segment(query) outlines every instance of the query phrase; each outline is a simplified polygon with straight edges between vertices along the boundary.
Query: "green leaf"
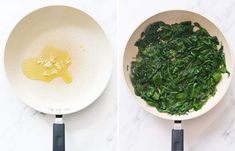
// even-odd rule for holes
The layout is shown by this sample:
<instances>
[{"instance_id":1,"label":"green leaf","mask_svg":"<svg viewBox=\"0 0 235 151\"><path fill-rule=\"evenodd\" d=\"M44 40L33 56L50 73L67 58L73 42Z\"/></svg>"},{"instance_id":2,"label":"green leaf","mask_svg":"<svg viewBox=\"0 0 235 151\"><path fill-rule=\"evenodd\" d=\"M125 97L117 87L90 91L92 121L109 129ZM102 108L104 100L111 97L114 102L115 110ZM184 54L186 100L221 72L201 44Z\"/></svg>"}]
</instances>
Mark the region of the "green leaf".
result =
<instances>
[{"instance_id":1,"label":"green leaf","mask_svg":"<svg viewBox=\"0 0 235 151\"><path fill-rule=\"evenodd\" d=\"M183 92L181 93L176 94L176 98L179 99L186 99L187 95L187 94Z\"/></svg>"},{"instance_id":2,"label":"green leaf","mask_svg":"<svg viewBox=\"0 0 235 151\"><path fill-rule=\"evenodd\" d=\"M216 82L219 82L222 77L221 73L219 72L215 73L214 72L213 77Z\"/></svg>"}]
</instances>

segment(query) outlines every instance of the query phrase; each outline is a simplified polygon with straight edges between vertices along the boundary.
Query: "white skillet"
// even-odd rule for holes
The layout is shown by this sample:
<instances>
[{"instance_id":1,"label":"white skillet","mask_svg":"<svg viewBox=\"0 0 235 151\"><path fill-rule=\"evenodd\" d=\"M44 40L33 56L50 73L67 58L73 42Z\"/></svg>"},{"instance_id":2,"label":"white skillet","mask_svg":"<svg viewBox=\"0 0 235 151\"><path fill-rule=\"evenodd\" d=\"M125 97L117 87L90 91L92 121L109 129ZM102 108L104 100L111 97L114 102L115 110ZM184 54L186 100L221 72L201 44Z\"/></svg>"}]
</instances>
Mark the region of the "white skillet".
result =
<instances>
[{"instance_id":1,"label":"white skillet","mask_svg":"<svg viewBox=\"0 0 235 151\"><path fill-rule=\"evenodd\" d=\"M96 100L104 90L109 80L112 70L112 49L104 32L94 19L85 13L75 8L64 6L48 6L34 11L22 19L14 28L10 35L6 44L4 57L5 69L7 77L12 87L19 99L29 106L40 112L56 115L56 121L54 125L53 144L53 151L65 151L64 138L64 125L62 121L62 115L76 112L86 107ZM22 61L27 58L36 57L40 56L42 49L46 46L52 46L58 48L67 50L71 57L72 62L69 71L74 81L70 84L64 83L62 79L59 78L55 79L49 83L29 79L24 76L21 69Z\"/></svg>"},{"instance_id":2,"label":"white skillet","mask_svg":"<svg viewBox=\"0 0 235 151\"><path fill-rule=\"evenodd\" d=\"M232 76L233 68L233 58L228 43L220 30L210 21L201 15L191 12L183 10L172 10L168 11L162 12L151 17L146 20L140 25L138 27L133 33L130 38L126 46L123 59L123 66L124 76L129 89L131 93L135 98L135 101L145 110L154 115L164 119L170 120L174 120L176 124L175 123L176 128L172 132L172 151L183 151L183 131L181 128L181 121L190 119L195 118L204 114L210 110L220 101L221 101L224 95L228 89ZM218 83L217 87L217 91L215 96L211 97L204 106L200 110L196 112L192 112L185 115L178 116L165 113L161 113L156 110L156 108L149 106L144 100L139 97L135 95L133 87L130 80L130 71L131 63L136 55L138 51L137 47L134 46L135 42L140 38L141 33L145 30L148 25L157 21L163 21L166 23L170 24L179 22L186 21L198 22L202 27L206 28L209 33L214 36L217 36L219 40L223 44L224 48L225 57L227 68L230 72L229 78L226 74L223 75L222 80Z\"/></svg>"}]
</instances>

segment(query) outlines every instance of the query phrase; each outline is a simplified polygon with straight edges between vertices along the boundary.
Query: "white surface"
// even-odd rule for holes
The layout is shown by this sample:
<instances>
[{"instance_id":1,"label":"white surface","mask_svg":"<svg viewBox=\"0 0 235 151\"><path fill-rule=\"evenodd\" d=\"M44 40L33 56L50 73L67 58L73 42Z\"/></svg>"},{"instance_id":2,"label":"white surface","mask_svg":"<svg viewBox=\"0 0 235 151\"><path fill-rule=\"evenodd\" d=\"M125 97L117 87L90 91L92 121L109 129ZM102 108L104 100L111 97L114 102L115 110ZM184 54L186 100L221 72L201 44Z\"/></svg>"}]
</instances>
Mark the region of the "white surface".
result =
<instances>
[{"instance_id":1,"label":"white surface","mask_svg":"<svg viewBox=\"0 0 235 151\"><path fill-rule=\"evenodd\" d=\"M16 98L5 77L3 70L3 53L6 41L9 33L18 21L27 14L38 8L50 5L62 5L64 4L69 6L76 7L86 12L94 18L102 27L110 40L113 47L115 48L116 44L116 5L115 1L106 0L102 0L98 2L85 0L64 2L57 0L52 1L52 0L32 2L26 1L9 1L1 2L0 9L0 32L1 30L0 38L1 57L0 78L0 115L1 119L0 132L0 142L1 150L8 151L52 151L52 123L55 121L53 116L41 114L26 106ZM116 132L117 128L116 123L116 64L114 64L114 68L111 79L104 93L99 98L97 101L87 108L77 113L65 116L64 120L66 124L66 150L71 151L75 151L79 150L86 151L95 151L99 150L106 151L115 151L117 147L116 140L117 142ZM116 50L114 54L116 57Z\"/></svg>"},{"instance_id":2,"label":"white surface","mask_svg":"<svg viewBox=\"0 0 235 151\"><path fill-rule=\"evenodd\" d=\"M29 14L16 25L10 35L7 42L5 51L4 62L8 79L11 84L14 91L21 100L31 107L41 112L51 114L67 114L76 112L88 106L98 98L106 87L109 81L112 70L113 56L112 54L113 50L102 28L97 23L95 20L85 13L73 7L57 6L52 6L39 9ZM21 67L25 59L40 56L44 48L48 46L66 50L70 56L72 62L68 69L72 77L72 83L66 85L60 77L50 82L50 84L41 81L28 79L23 73Z\"/></svg>"},{"instance_id":3,"label":"white surface","mask_svg":"<svg viewBox=\"0 0 235 151\"><path fill-rule=\"evenodd\" d=\"M127 0L120 0L119 5L118 27L119 31L119 49L121 50L119 56L119 61L121 64L124 48L127 41L135 28L145 19L161 11L173 9L184 9L194 11L202 14L217 25L225 34L226 38L230 43L232 48L235 48L234 34L235 32L235 1L231 0L225 1L220 0L216 1L212 0L203 1L197 0L192 1L184 0L179 1L171 0L160 1L150 0L141 0L137 1ZM120 78L119 87L120 103L119 108L120 116L120 151L149 151L153 150L162 151L170 151L171 143L171 130L174 126L172 121L163 120L148 113L139 107L134 100L126 86L122 72L122 67L119 65ZM233 78L230 90L219 104L213 109L206 114L198 118L183 122L183 126L185 130L185 151L231 151L235 150L235 97L233 93L235 89L234 85L235 83Z\"/></svg>"}]
</instances>

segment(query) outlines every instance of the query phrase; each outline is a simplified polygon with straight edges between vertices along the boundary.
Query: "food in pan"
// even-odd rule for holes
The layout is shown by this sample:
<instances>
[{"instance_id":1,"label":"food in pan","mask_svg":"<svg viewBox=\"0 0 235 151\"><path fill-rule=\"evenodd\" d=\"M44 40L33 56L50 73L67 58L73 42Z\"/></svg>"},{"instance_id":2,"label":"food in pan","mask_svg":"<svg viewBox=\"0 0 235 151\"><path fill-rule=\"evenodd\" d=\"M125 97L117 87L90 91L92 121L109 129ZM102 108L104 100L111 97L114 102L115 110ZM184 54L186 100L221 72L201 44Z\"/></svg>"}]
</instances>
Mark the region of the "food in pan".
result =
<instances>
[{"instance_id":1,"label":"food in pan","mask_svg":"<svg viewBox=\"0 0 235 151\"><path fill-rule=\"evenodd\" d=\"M66 51L58 49L53 47L49 47L47 46L42 50L42 54L40 57L30 58L23 61L22 66L22 70L25 76L29 78L29 79L45 81L45 82L49 82L58 77L61 77L64 81L66 83L70 83L72 82L72 78L69 72L68 73L68 68L71 64L71 59L69 55Z\"/></svg>"},{"instance_id":2,"label":"food in pan","mask_svg":"<svg viewBox=\"0 0 235 151\"><path fill-rule=\"evenodd\" d=\"M183 115L201 109L208 99L216 93L216 86L221 79L224 73L229 76L229 71L226 69L225 58L223 51L223 45L218 40L216 36L211 36L206 29L202 27L199 23L188 21L172 24L167 24L161 21L149 25L144 32L143 31L140 38L136 41L135 45L138 49L138 53L131 65L131 71L130 78L134 88L135 94L143 99L151 106L155 107L160 112L164 112L173 115Z\"/></svg>"}]
</instances>

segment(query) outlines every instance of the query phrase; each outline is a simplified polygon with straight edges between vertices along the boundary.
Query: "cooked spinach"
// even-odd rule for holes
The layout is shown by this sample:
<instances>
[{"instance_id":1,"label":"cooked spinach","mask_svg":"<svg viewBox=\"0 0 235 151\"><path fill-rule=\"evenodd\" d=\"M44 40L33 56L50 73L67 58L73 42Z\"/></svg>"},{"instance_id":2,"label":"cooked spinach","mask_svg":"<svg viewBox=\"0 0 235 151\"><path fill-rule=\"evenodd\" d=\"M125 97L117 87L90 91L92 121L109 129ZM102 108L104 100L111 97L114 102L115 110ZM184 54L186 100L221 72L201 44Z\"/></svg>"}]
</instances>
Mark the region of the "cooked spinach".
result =
<instances>
[{"instance_id":1,"label":"cooked spinach","mask_svg":"<svg viewBox=\"0 0 235 151\"><path fill-rule=\"evenodd\" d=\"M134 87L135 94L143 99L151 106L155 107L160 112L165 112L174 115L182 115L192 111L196 111L202 108L202 107L211 96L215 95L217 83L221 80L223 72L229 74L228 70L226 69L225 58L223 51L223 45L220 44L216 36L211 36L205 28L201 27L199 23L192 23L191 21L187 21L170 25L160 21L160 22L151 23L141 35L140 39L136 41L135 46L138 47L138 53L131 65L131 71L130 78Z\"/></svg>"}]
</instances>

